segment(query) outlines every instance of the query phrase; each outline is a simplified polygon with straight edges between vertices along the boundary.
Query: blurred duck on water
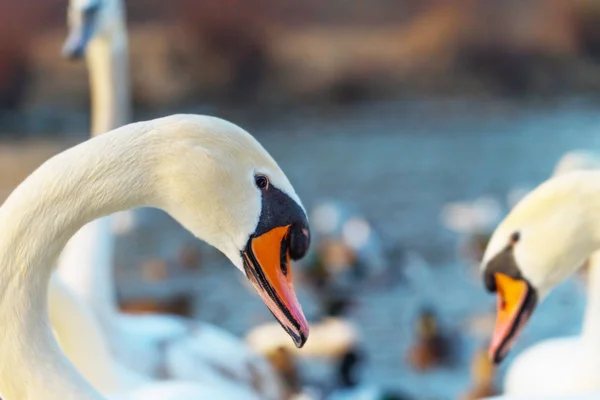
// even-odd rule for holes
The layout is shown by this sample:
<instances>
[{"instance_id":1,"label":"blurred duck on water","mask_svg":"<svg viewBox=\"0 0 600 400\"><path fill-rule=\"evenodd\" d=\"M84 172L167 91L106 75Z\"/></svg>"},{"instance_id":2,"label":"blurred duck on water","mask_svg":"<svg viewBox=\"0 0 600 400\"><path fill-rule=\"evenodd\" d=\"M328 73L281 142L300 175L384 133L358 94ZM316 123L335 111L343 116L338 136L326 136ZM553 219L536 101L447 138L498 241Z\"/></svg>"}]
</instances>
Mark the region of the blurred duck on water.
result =
<instances>
[{"instance_id":1,"label":"blurred duck on water","mask_svg":"<svg viewBox=\"0 0 600 400\"><path fill-rule=\"evenodd\" d=\"M128 315L118 311L113 271L114 249L113 216L107 216L88 223L77 232L67 244L58 261L58 276L94 310L108 339L111 349L120 361L137 372L152 378L174 378L205 382L210 378L255 389L265 398L276 399L279 389L274 373L265 359L252 351L237 337L219 328L177 316L152 314ZM63 49L63 55L71 59L85 58L89 72L92 112L92 137L126 124L130 118L130 88L128 72L128 43L124 7L122 0L71 0L68 11L69 34Z\"/></svg>"},{"instance_id":2,"label":"blurred duck on water","mask_svg":"<svg viewBox=\"0 0 600 400\"><path fill-rule=\"evenodd\" d=\"M308 337L308 325L294 291L289 261L302 258L308 250L310 237L306 213L292 186L276 163L255 139L239 127L217 118L192 115L175 115L168 117L128 125L94 138L55 156L40 167L15 189L0 209L0 264L4 266L0 281L0 318L5 334L0 344L0 358L11 361L0 364L0 391L6 399L98 399L102 396L85 380L59 349L47 322L48 300L44 297L50 280L52 266L70 235L86 223L115 211L148 205L165 210L197 236L222 251L239 270L244 271L265 303L298 347L304 345ZM194 387L202 388L211 384L170 382L172 387L176 386L191 393ZM158 393L162 383L151 383ZM133 393L121 398L137 398Z\"/></svg>"},{"instance_id":3,"label":"blurred duck on water","mask_svg":"<svg viewBox=\"0 0 600 400\"><path fill-rule=\"evenodd\" d=\"M459 250L459 255L469 263L478 262L482 256L492 231L494 225L498 223L503 213L502 205L495 198L488 196L478 198L471 202L457 202L446 204L441 213L441 219L444 226L460 235Z\"/></svg>"},{"instance_id":4,"label":"blurred duck on water","mask_svg":"<svg viewBox=\"0 0 600 400\"><path fill-rule=\"evenodd\" d=\"M348 350L340 359L337 372L338 384L339 388L333 389L330 394L325 398L328 400L409 400L410 398L404 394L394 391L387 390L377 386L361 383L359 378L360 374L360 367L365 365L365 353L358 348L354 348Z\"/></svg>"},{"instance_id":5,"label":"blurred duck on water","mask_svg":"<svg viewBox=\"0 0 600 400\"><path fill-rule=\"evenodd\" d=\"M311 215L315 232L315 244L314 248L303 263L306 273L317 287L328 287L332 285L352 285L378 276L385 272L388 265L383 249L381 240L372 225L352 206L340 201L323 201L313 208Z\"/></svg>"},{"instance_id":6,"label":"blurred duck on water","mask_svg":"<svg viewBox=\"0 0 600 400\"><path fill-rule=\"evenodd\" d=\"M417 338L416 343L411 346L408 351L408 361L412 368L422 372L443 365L448 365L451 359L451 342L449 338L440 331L438 320L434 312L429 309L423 309L417 319L416 328Z\"/></svg>"},{"instance_id":7,"label":"blurred duck on water","mask_svg":"<svg viewBox=\"0 0 600 400\"><path fill-rule=\"evenodd\" d=\"M498 363L503 360L538 304L554 287L572 274L600 249L598 230L598 206L600 202L600 170L594 168L561 174L543 183L522 199L500 224L494 233L486 250L482 265L484 283L489 291L497 293L498 299L497 321L489 355ZM508 373L506 383L511 382L511 390L506 399L521 396L571 395L573 399L584 398L588 394L600 391L600 358L596 355L599 344L594 310L596 293L594 271L590 279L589 301L582 336L578 338L554 341L523 354L524 359L515 361L515 370ZM518 366L527 364L531 366L525 369ZM512 386L517 380L521 385ZM565 351L566 346L572 350Z\"/></svg>"}]
</instances>

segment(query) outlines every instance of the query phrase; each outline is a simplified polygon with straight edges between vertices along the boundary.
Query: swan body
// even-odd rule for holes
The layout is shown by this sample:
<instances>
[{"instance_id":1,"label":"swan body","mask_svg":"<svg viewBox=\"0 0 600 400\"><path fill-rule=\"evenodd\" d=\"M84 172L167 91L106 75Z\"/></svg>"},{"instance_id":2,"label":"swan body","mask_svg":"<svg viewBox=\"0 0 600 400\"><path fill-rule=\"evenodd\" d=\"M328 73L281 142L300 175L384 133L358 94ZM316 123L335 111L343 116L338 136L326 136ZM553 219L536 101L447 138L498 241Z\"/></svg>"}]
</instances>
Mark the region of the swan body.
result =
<instances>
[{"instance_id":1,"label":"swan body","mask_svg":"<svg viewBox=\"0 0 600 400\"><path fill-rule=\"evenodd\" d=\"M109 346L93 313L85 304L81 302L57 276L53 275L49 285L48 295L49 317L54 334L61 348L82 375L99 391L103 393L114 393L129 390L149 382L147 378L121 366L113 360Z\"/></svg>"},{"instance_id":2,"label":"swan body","mask_svg":"<svg viewBox=\"0 0 600 400\"><path fill-rule=\"evenodd\" d=\"M594 253L589 260L588 299L581 336L565 337L545 340L527 349L514 359L506 373L504 383L504 392L508 394L541 395L568 394L575 392L596 389L600 390L600 385L595 381L600 380L600 362L596 362L593 358L600 358L600 253ZM557 164L554 170L553 176L559 176L573 171L595 169L600 168L600 158L593 153L586 151L571 151L564 155Z\"/></svg>"},{"instance_id":3,"label":"swan body","mask_svg":"<svg viewBox=\"0 0 600 400\"><path fill-rule=\"evenodd\" d=\"M129 399L194 400L208 398L258 400L257 395L244 386L233 384L225 384L222 378L210 376L215 372L207 368L198 372L203 374L204 380L202 385L185 381L169 381L153 382L146 376L137 373L115 361L110 353L108 344L91 310L84 305L57 277L53 275L49 287L49 316L56 339L63 350L77 369L97 390L113 399Z\"/></svg>"},{"instance_id":4,"label":"swan body","mask_svg":"<svg viewBox=\"0 0 600 400\"><path fill-rule=\"evenodd\" d=\"M224 253L237 268L245 272L262 299L298 346L302 346L308 337L308 326L293 288L289 260L302 258L308 249L310 235L305 211L293 188L277 164L252 136L237 126L217 118L192 115L175 115L128 125L89 140L57 155L46 162L17 187L0 208L0 315L4 335L0 345L0 392L4 400L63 399L102 399L100 395L64 355L55 339L49 322L47 296L52 266L66 242L83 224L117 211L143 206L162 208L193 233Z\"/></svg>"},{"instance_id":5,"label":"swan body","mask_svg":"<svg viewBox=\"0 0 600 400\"><path fill-rule=\"evenodd\" d=\"M482 264L484 284L489 290L498 294L498 312L495 331L489 353L496 362L501 362L538 304L552 289L582 266L600 247L600 225L597 221L600 214L600 170L593 169L570 172L553 178L540 185L521 200L496 229L487 247ZM549 384L547 375L539 385L552 386L552 393L576 395L600 391L600 356L600 341L597 340L600 324L588 314L581 339L582 350L572 353L570 362L563 360L554 360L552 364L558 376ZM577 364L576 380L567 384L570 374L565 367L573 362ZM538 387L535 372L528 370L532 387ZM590 301L587 312L594 306L596 293L590 292ZM557 351L564 353L564 340ZM511 372L513 382L517 379ZM540 354L542 350L530 354Z\"/></svg>"},{"instance_id":6,"label":"swan body","mask_svg":"<svg viewBox=\"0 0 600 400\"><path fill-rule=\"evenodd\" d=\"M269 399L276 399L280 390L274 373L267 361L253 352L238 338L221 329L170 315L128 315L120 313L117 306L113 272L115 229L121 215L127 212L131 218L133 212L128 210L90 222L80 229L67 244L59 259L57 271L60 277L80 298L93 308L108 338L112 350L123 364L142 374L155 378L178 378L206 382L209 377L249 387L260 387L260 394ZM89 72L92 112L92 137L130 122L131 108L128 63L128 42L124 6L122 0L71 0L69 6L69 34L62 53L71 60L85 57Z\"/></svg>"}]
</instances>

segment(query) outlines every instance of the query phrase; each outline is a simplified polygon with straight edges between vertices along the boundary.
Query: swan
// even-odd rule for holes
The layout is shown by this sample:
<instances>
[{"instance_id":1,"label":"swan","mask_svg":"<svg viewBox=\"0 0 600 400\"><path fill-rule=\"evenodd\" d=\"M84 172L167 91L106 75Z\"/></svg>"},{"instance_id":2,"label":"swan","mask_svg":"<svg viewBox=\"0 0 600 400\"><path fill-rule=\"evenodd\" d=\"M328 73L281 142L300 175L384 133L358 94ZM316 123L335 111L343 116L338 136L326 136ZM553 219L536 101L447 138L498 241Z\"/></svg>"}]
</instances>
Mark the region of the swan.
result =
<instances>
[{"instance_id":1,"label":"swan","mask_svg":"<svg viewBox=\"0 0 600 400\"><path fill-rule=\"evenodd\" d=\"M274 372L266 360L250 350L241 340L223 329L171 315L128 315L119 313L114 285L113 269L114 249L113 218L108 216L91 222L79 230L67 244L58 261L57 273L70 289L91 306L98 317L113 350L121 362L140 373L156 378L170 377L205 382L210 375L215 379L224 379L254 387L268 399L277 398L280 389ZM128 69L128 43L124 6L122 0L70 0L68 11L69 34L63 47L63 55L71 60L85 57L89 72L92 112L91 135L95 136L128 123L131 111Z\"/></svg>"},{"instance_id":2,"label":"swan","mask_svg":"<svg viewBox=\"0 0 600 400\"><path fill-rule=\"evenodd\" d=\"M309 249L310 235L305 209L287 178L272 158L252 136L238 126L217 118L197 115L174 115L149 121L130 124L93 138L55 156L43 164L12 192L0 209L0 320L3 326L3 339L0 344L0 392L4 400L63 399L102 399L101 395L80 374L60 350L48 322L47 293L53 263L71 235L87 222L120 210L143 206L163 209L198 237L218 249L239 269L243 271L269 309L298 347L302 347L308 338L309 327L293 287L290 261L302 258Z\"/></svg>"},{"instance_id":3,"label":"swan","mask_svg":"<svg viewBox=\"0 0 600 400\"><path fill-rule=\"evenodd\" d=\"M61 348L73 363L81 374L98 390L104 393L114 393L133 389L149 382L147 378L132 371L115 362L110 352L109 346L91 309L78 299L74 293L53 273L49 286L48 293L49 319L51 323L53 332Z\"/></svg>"},{"instance_id":4,"label":"swan","mask_svg":"<svg viewBox=\"0 0 600 400\"><path fill-rule=\"evenodd\" d=\"M259 400L255 393L242 386L227 384L223 381L207 379L202 384L171 380L169 381L154 382L147 377L130 370L116 362L110 353L109 346L91 309L81 302L57 276L53 274L48 288L49 318L56 338L61 348L77 368L96 390L104 394L109 394L111 399L178 400L196 400L208 398Z\"/></svg>"},{"instance_id":5,"label":"swan","mask_svg":"<svg viewBox=\"0 0 600 400\"><path fill-rule=\"evenodd\" d=\"M525 196L499 225L493 234L484 255L482 266L484 284L490 292L497 292L497 315L496 324L490 347L490 356L497 363L502 361L539 302L549 293L552 288L580 268L600 247L600 225L596 221L600 211L600 170L573 171L550 179ZM576 387L556 389L568 394L584 393L599 390L600 358L585 356L576 361L579 373ZM592 354L600 343L596 340L591 342L585 342L586 352ZM588 325L587 315L585 330L597 328ZM566 374L561 365L556 367ZM573 358L581 357L575 354Z\"/></svg>"},{"instance_id":6,"label":"swan","mask_svg":"<svg viewBox=\"0 0 600 400\"><path fill-rule=\"evenodd\" d=\"M589 373L594 374L597 362L590 364L589 360L600 357L600 298L600 253L593 253L589 259L588 300L581 336L558 338L545 340L529 348L513 360L506 373L504 383L504 392L508 394L548 395L553 394L568 394L575 390L581 385L585 385ZM567 152L559 161L554 168L553 176L559 176L577 170L586 170L600 168L600 158L592 152L580 150ZM591 368L590 372L586 372L587 368Z\"/></svg>"}]
</instances>

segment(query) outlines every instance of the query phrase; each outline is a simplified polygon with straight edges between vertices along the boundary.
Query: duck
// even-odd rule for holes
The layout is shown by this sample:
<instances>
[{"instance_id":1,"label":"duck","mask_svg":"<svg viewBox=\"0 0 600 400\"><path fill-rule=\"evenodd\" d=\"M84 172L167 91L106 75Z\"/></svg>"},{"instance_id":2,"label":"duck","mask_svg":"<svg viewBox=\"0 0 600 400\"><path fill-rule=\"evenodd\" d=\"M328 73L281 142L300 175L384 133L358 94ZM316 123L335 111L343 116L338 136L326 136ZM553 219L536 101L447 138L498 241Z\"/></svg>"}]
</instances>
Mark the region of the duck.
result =
<instances>
[{"instance_id":1,"label":"duck","mask_svg":"<svg viewBox=\"0 0 600 400\"><path fill-rule=\"evenodd\" d=\"M49 323L47 294L53 266L61 250L72 235L86 223L118 211L144 206L162 209L196 236L220 251L246 276L260 297L297 347L302 347L307 342L309 327L294 289L291 261L304 257L310 245L310 232L306 212L295 190L276 162L254 137L238 126L219 118L197 115L176 114L166 117L129 124L90 139L50 158L21 183L9 196L0 208L0 319L3 326L3 339L0 344L0 392L5 399L99 399L104 398L77 370L60 349Z\"/></svg>"},{"instance_id":2,"label":"duck","mask_svg":"<svg viewBox=\"0 0 600 400\"><path fill-rule=\"evenodd\" d=\"M471 263L475 260L480 260L482 256L494 225L498 223L503 213L503 206L497 199L491 196L481 196L470 202L454 202L446 204L443 208L440 216L443 226L448 229L461 235L460 241L458 245L458 254L466 261Z\"/></svg>"},{"instance_id":3,"label":"duck","mask_svg":"<svg viewBox=\"0 0 600 400\"><path fill-rule=\"evenodd\" d=\"M471 377L474 385L464 394L460 398L460 400L475 400L492 396L499 393L494 383L495 367L487 355L487 349L483 348L476 351L472 359L471 366Z\"/></svg>"},{"instance_id":4,"label":"duck","mask_svg":"<svg viewBox=\"0 0 600 400\"><path fill-rule=\"evenodd\" d=\"M481 264L482 277L485 288L497 297L496 322L488 354L496 364L502 363L538 305L551 291L555 286L573 274L600 249L600 225L597 221L600 198L600 170L589 169L569 172L549 179L524 197L503 220L493 233ZM519 377L530 376L528 394L534 391L540 395L578 395L600 391L600 343L596 338L597 321L586 311L584 334L580 337L578 351L572 351L568 359L546 359L548 369L537 371L528 370ZM595 304L594 298L597 294L591 291L588 309ZM556 371L555 375L545 374L550 369Z\"/></svg>"},{"instance_id":5,"label":"duck","mask_svg":"<svg viewBox=\"0 0 600 400\"><path fill-rule=\"evenodd\" d=\"M289 350L284 347L278 347L271 353L268 356L269 361L277 372L284 384L285 389L282 398L287 399L293 396L297 396L301 391L301 380L298 366L294 355Z\"/></svg>"},{"instance_id":6,"label":"duck","mask_svg":"<svg viewBox=\"0 0 600 400\"><path fill-rule=\"evenodd\" d=\"M395 390L394 391L382 388L376 385L361 383L359 377L359 368L364 365L366 357L364 351L358 347L356 347L349 350L339 358L337 373L338 387L334 389L326 396L326 400L407 400L410 398L405 394Z\"/></svg>"},{"instance_id":7,"label":"duck","mask_svg":"<svg viewBox=\"0 0 600 400\"><path fill-rule=\"evenodd\" d=\"M253 387L260 387L266 399L276 399L280 389L276 384L275 374L265 358L252 351L237 337L222 329L181 316L146 312L132 315L120 311L114 284L115 227L121 214L132 212L127 210L92 221L81 228L69 241L62 252L57 264L57 274L72 291L91 306L107 336L112 350L121 362L139 373L158 379L167 377L205 381L205 376L200 376L208 365L222 377ZM131 115L131 102L128 66L128 41L125 11L122 0L71 0L68 9L69 34L63 46L63 56L71 60L78 60L85 57L90 79L92 113L91 136L95 137L129 122ZM125 310L131 309L132 303L122 305ZM159 309L155 301L149 308Z\"/></svg>"},{"instance_id":8,"label":"duck","mask_svg":"<svg viewBox=\"0 0 600 400\"><path fill-rule=\"evenodd\" d=\"M444 364L448 361L450 344L448 339L439 331L437 318L434 312L430 309L426 308L419 313L416 326L417 332L417 342L410 347L408 351L408 363L417 371L422 372Z\"/></svg>"},{"instance_id":9,"label":"duck","mask_svg":"<svg viewBox=\"0 0 600 400\"><path fill-rule=\"evenodd\" d=\"M594 345L595 337L600 334L596 327L600 325L600 258L600 253L593 253L589 259L584 262L580 271L585 269L589 270L588 283L588 301L585 313L582 330L580 336L556 338L544 340L530 347L517 356L509 366L505 375L503 391L508 394L539 395L554 393L565 393L570 394L569 387L577 388L581 381L579 377L587 368L585 363L581 363L581 354L594 354L594 348L600 346L600 341ZM600 168L600 158L593 152L582 150L574 150L566 153L557 163L552 176L556 177L578 170L591 170Z\"/></svg>"},{"instance_id":10,"label":"duck","mask_svg":"<svg viewBox=\"0 0 600 400\"><path fill-rule=\"evenodd\" d=\"M339 200L331 200L327 199L317 203L311 212L311 220L315 221L315 238L320 245L311 252L303 264L308 273L313 272L318 280L324 272L329 279L339 279L343 274L351 282L382 276L388 267L388 261L384 251L382 241L372 223L353 205ZM321 271L324 267L325 271Z\"/></svg>"}]
</instances>

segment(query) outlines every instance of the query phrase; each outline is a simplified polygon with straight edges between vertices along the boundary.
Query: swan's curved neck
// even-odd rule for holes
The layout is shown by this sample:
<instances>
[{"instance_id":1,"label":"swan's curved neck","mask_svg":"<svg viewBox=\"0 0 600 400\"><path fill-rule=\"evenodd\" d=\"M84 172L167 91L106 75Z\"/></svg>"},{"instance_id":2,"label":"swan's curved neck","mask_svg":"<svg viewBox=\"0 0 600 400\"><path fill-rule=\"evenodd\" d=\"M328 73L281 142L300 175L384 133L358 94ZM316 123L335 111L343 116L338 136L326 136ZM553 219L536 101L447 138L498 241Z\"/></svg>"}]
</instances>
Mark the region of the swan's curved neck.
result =
<instances>
[{"instance_id":1,"label":"swan's curved neck","mask_svg":"<svg viewBox=\"0 0 600 400\"><path fill-rule=\"evenodd\" d=\"M79 374L60 350L49 327L47 305L47 289L53 263L68 239L84 224L94 219L123 209L146 205L155 206L149 200L154 192L152 183L156 177L149 176L157 159L156 140L148 139L143 146L138 141L153 130L141 122L83 143L52 158L37 170L12 193L0 209L0 322L3 334L0 344L0 392L5 399L97 399L101 398Z\"/></svg>"},{"instance_id":2,"label":"swan's curved neck","mask_svg":"<svg viewBox=\"0 0 600 400\"><path fill-rule=\"evenodd\" d=\"M92 135L97 135L128 123L130 119L130 92L128 70L128 46L125 26L113 29L110 37L102 36L94 39L89 43L86 58L89 74L91 93L92 117Z\"/></svg>"}]
</instances>

